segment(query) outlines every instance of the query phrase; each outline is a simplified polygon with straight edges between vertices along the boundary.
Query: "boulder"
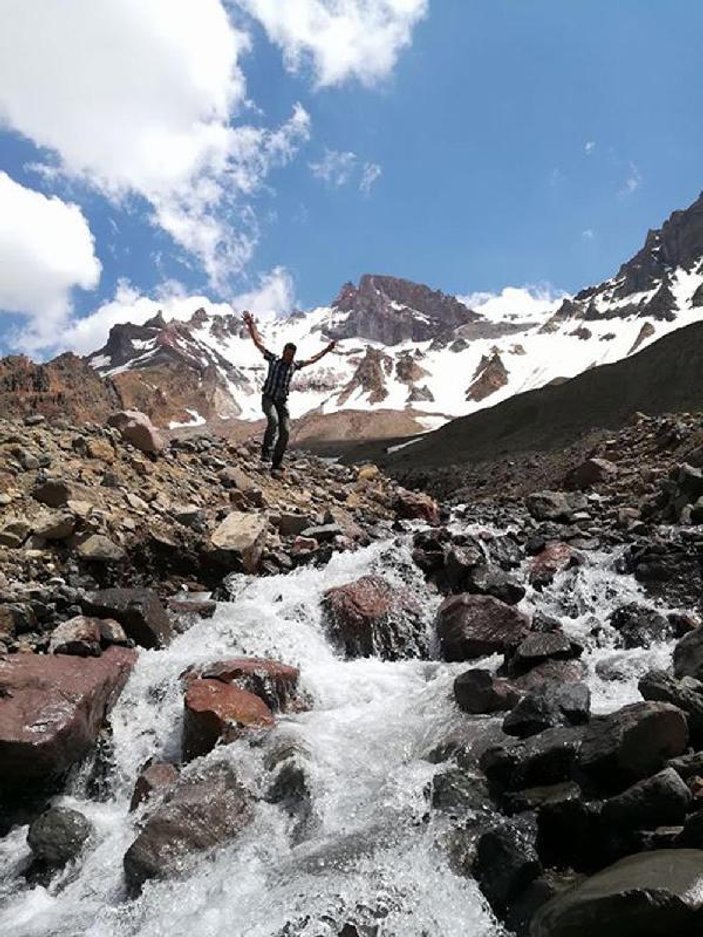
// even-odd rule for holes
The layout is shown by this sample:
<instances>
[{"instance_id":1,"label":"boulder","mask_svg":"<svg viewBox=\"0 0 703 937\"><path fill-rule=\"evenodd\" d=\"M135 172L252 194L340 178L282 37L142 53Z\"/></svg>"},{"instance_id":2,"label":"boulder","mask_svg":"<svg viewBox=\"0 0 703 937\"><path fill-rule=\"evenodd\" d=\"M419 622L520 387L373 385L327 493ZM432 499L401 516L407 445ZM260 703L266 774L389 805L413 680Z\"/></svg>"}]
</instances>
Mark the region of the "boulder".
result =
<instances>
[{"instance_id":1,"label":"boulder","mask_svg":"<svg viewBox=\"0 0 703 937\"><path fill-rule=\"evenodd\" d=\"M236 686L212 679L193 679L187 686L184 703L183 741L182 745L184 758L188 760L209 753L220 740L230 742L239 737L246 729L266 729L274 726L274 718L270 710L258 696Z\"/></svg>"},{"instance_id":2,"label":"boulder","mask_svg":"<svg viewBox=\"0 0 703 937\"><path fill-rule=\"evenodd\" d=\"M227 488L234 488L245 493L257 487L254 481L244 472L239 468L235 466L229 466L218 472L218 477L223 486Z\"/></svg>"},{"instance_id":3,"label":"boulder","mask_svg":"<svg viewBox=\"0 0 703 937\"><path fill-rule=\"evenodd\" d=\"M631 603L618 609L611 615L610 623L615 630L619 632L625 648L649 648L653 643L667 640L673 637L674 627L666 617L655 610L635 603Z\"/></svg>"},{"instance_id":4,"label":"boulder","mask_svg":"<svg viewBox=\"0 0 703 937\"><path fill-rule=\"evenodd\" d=\"M586 499L580 495L568 494L564 492L540 491L529 495L526 500L526 505L532 517L539 521L561 521L568 522L575 511L584 509L587 505Z\"/></svg>"},{"instance_id":5,"label":"boulder","mask_svg":"<svg viewBox=\"0 0 703 937\"><path fill-rule=\"evenodd\" d=\"M209 680L216 680L235 685L259 697L272 712L296 712L306 707L299 691L299 669L274 660L255 658L234 658L196 667L185 675L188 680L194 677Z\"/></svg>"},{"instance_id":6,"label":"boulder","mask_svg":"<svg viewBox=\"0 0 703 937\"><path fill-rule=\"evenodd\" d=\"M569 486L583 490L614 479L618 474L618 466L606 459L594 457L588 459L569 473L566 480Z\"/></svg>"},{"instance_id":7,"label":"boulder","mask_svg":"<svg viewBox=\"0 0 703 937\"><path fill-rule=\"evenodd\" d=\"M92 833L92 825L79 811L65 807L51 807L30 824L27 837L27 841L35 859L52 868L61 868L68 862L77 857Z\"/></svg>"},{"instance_id":8,"label":"boulder","mask_svg":"<svg viewBox=\"0 0 703 937\"><path fill-rule=\"evenodd\" d=\"M162 794L171 789L179 779L179 771L175 765L168 763L153 763L146 766L141 772L136 780L130 804L130 811L134 811L140 805L150 799L156 794Z\"/></svg>"},{"instance_id":9,"label":"boulder","mask_svg":"<svg viewBox=\"0 0 703 937\"><path fill-rule=\"evenodd\" d=\"M442 603L437 613L436 626L443 658L448 661L462 661L474 659L494 653L503 653L518 646L527 635L530 628L529 619L522 612L490 596L462 594L450 597Z\"/></svg>"},{"instance_id":10,"label":"boulder","mask_svg":"<svg viewBox=\"0 0 703 937\"><path fill-rule=\"evenodd\" d=\"M129 410L119 412L110 416L107 421L108 425L117 429L124 440L143 452L155 454L163 449L165 444L161 435L148 416L138 411Z\"/></svg>"},{"instance_id":11,"label":"boulder","mask_svg":"<svg viewBox=\"0 0 703 937\"><path fill-rule=\"evenodd\" d=\"M509 710L518 703L521 694L507 680L495 677L489 670L473 669L464 672L455 679L453 687L455 701L462 711L472 714L489 714Z\"/></svg>"},{"instance_id":12,"label":"boulder","mask_svg":"<svg viewBox=\"0 0 703 937\"><path fill-rule=\"evenodd\" d=\"M301 514L283 513L278 518L276 522L276 526L282 536L297 536L302 534L306 530L314 525L311 517L307 515Z\"/></svg>"},{"instance_id":13,"label":"boulder","mask_svg":"<svg viewBox=\"0 0 703 937\"><path fill-rule=\"evenodd\" d=\"M32 492L34 499L50 507L55 508L63 507L69 500L77 497L76 486L74 484L62 479L48 479L37 486Z\"/></svg>"},{"instance_id":14,"label":"boulder","mask_svg":"<svg viewBox=\"0 0 703 937\"><path fill-rule=\"evenodd\" d=\"M49 645L49 654L71 654L83 657L98 657L101 653L101 634L98 620L81 616L77 616L62 623L52 632Z\"/></svg>"},{"instance_id":15,"label":"boulder","mask_svg":"<svg viewBox=\"0 0 703 937\"><path fill-rule=\"evenodd\" d=\"M144 588L128 588L116 587L88 593L81 603L83 611L86 615L115 620L121 625L127 636L140 646L147 648L163 647L172 639L172 627L168 615L157 594L152 590Z\"/></svg>"},{"instance_id":16,"label":"boulder","mask_svg":"<svg viewBox=\"0 0 703 937\"><path fill-rule=\"evenodd\" d=\"M254 813L249 797L229 767L221 766L204 776L181 780L170 795L149 815L141 831L124 856L124 868L129 891L134 895L148 879L169 879L186 870L197 858L217 847L227 845L251 823Z\"/></svg>"},{"instance_id":17,"label":"boulder","mask_svg":"<svg viewBox=\"0 0 703 937\"><path fill-rule=\"evenodd\" d=\"M432 783L432 804L433 808L450 813L465 815L467 811L487 811L491 809L490 798L485 779L471 774L461 768L456 768L436 774Z\"/></svg>"},{"instance_id":18,"label":"boulder","mask_svg":"<svg viewBox=\"0 0 703 937\"><path fill-rule=\"evenodd\" d=\"M638 685L639 691L645 700L668 702L682 710L686 715L691 737L696 744L703 744L703 683L691 677L684 677L678 680L664 671L650 671L641 678Z\"/></svg>"},{"instance_id":19,"label":"boulder","mask_svg":"<svg viewBox=\"0 0 703 937\"><path fill-rule=\"evenodd\" d=\"M322 600L323 622L335 643L339 645L347 658L378 656L387 660L424 656L427 652L427 639L418 608L410 598L378 575L366 575L355 581L326 591Z\"/></svg>"},{"instance_id":20,"label":"boulder","mask_svg":"<svg viewBox=\"0 0 703 937\"><path fill-rule=\"evenodd\" d=\"M25 520L20 518L16 518L5 523L0 530L0 545L12 548L19 548L27 539L31 532L31 525Z\"/></svg>"},{"instance_id":21,"label":"boulder","mask_svg":"<svg viewBox=\"0 0 703 937\"><path fill-rule=\"evenodd\" d=\"M602 807L602 815L604 822L618 829L644 829L653 830L660 826L682 825L692 800L691 791L673 768L667 768L652 777L644 779L629 788L622 793L604 801Z\"/></svg>"},{"instance_id":22,"label":"boulder","mask_svg":"<svg viewBox=\"0 0 703 937\"><path fill-rule=\"evenodd\" d=\"M90 562L101 563L121 562L126 556L126 552L122 547L106 536L98 534L93 534L78 545L77 552L82 559Z\"/></svg>"},{"instance_id":23,"label":"boulder","mask_svg":"<svg viewBox=\"0 0 703 937\"><path fill-rule=\"evenodd\" d=\"M403 488L399 488L393 501L392 507L398 517L411 520L422 520L431 525L438 525L440 520L438 503L427 494L420 492L412 492Z\"/></svg>"},{"instance_id":24,"label":"boulder","mask_svg":"<svg viewBox=\"0 0 703 937\"><path fill-rule=\"evenodd\" d=\"M268 518L266 514L255 514L233 511L220 523L211 536L211 553L214 559L226 564L236 566L249 573L255 572L260 562L266 540L268 525Z\"/></svg>"},{"instance_id":25,"label":"boulder","mask_svg":"<svg viewBox=\"0 0 703 937\"><path fill-rule=\"evenodd\" d=\"M516 605L524 598L526 591L524 586L505 572L488 564L483 563L466 570L466 574L460 577L456 575L456 570L458 551L453 549L448 555L445 568L445 577L454 580L454 587L449 591L492 596L510 605Z\"/></svg>"},{"instance_id":26,"label":"boulder","mask_svg":"<svg viewBox=\"0 0 703 937\"><path fill-rule=\"evenodd\" d=\"M199 617L205 619L212 618L217 609L217 601L198 595L193 598L187 598L173 597L168 599L168 609L176 615Z\"/></svg>"},{"instance_id":27,"label":"boulder","mask_svg":"<svg viewBox=\"0 0 703 937\"><path fill-rule=\"evenodd\" d=\"M703 627L699 627L683 637L674 648L673 657L674 674L677 678L692 677L703 681Z\"/></svg>"},{"instance_id":28,"label":"boulder","mask_svg":"<svg viewBox=\"0 0 703 937\"><path fill-rule=\"evenodd\" d=\"M529 634L515 649L508 653L506 663L507 670L511 675L518 676L549 660L560 661L566 661L579 657L582 652L581 646L570 640L563 631Z\"/></svg>"},{"instance_id":29,"label":"boulder","mask_svg":"<svg viewBox=\"0 0 703 937\"><path fill-rule=\"evenodd\" d=\"M572 726L585 724L590 719L590 691L585 683L565 684L548 683L524 697L506 717L503 722L503 730L506 734L524 738L558 726Z\"/></svg>"},{"instance_id":30,"label":"boulder","mask_svg":"<svg viewBox=\"0 0 703 937\"><path fill-rule=\"evenodd\" d=\"M483 893L498 916L503 917L511 904L530 883L541 873L542 869L534 844L535 832L527 823L515 822L499 826L484 833L479 839L472 871Z\"/></svg>"},{"instance_id":31,"label":"boulder","mask_svg":"<svg viewBox=\"0 0 703 937\"><path fill-rule=\"evenodd\" d=\"M72 536L76 528L76 521L72 513L58 512L40 515L34 522L33 527L33 531L36 536L48 541L59 541L67 539Z\"/></svg>"},{"instance_id":32,"label":"boulder","mask_svg":"<svg viewBox=\"0 0 703 937\"><path fill-rule=\"evenodd\" d=\"M0 684L5 692L0 702L0 787L22 791L20 786L60 776L71 765L81 760L95 742L104 719L119 695L136 661L137 654L131 649L110 647L98 658L81 659L74 656L21 654L0 656Z\"/></svg>"},{"instance_id":33,"label":"boulder","mask_svg":"<svg viewBox=\"0 0 703 937\"><path fill-rule=\"evenodd\" d=\"M561 542L553 542L545 545L544 549L531 559L528 569L528 576L530 584L535 588L540 589L550 584L558 573L568 569L572 566L575 560L575 552L569 544Z\"/></svg>"},{"instance_id":34,"label":"boulder","mask_svg":"<svg viewBox=\"0 0 703 937\"><path fill-rule=\"evenodd\" d=\"M506 743L491 747L481 756L480 765L490 784L502 789L517 790L538 786L556 784L571 779L584 731L581 727L575 728L557 727L542 732L523 741Z\"/></svg>"},{"instance_id":35,"label":"boulder","mask_svg":"<svg viewBox=\"0 0 703 937\"><path fill-rule=\"evenodd\" d=\"M688 730L685 716L679 708L663 702L644 702L632 704L610 714L593 718L586 729L578 758L579 768L592 784L606 791L618 791L660 770L668 759L679 756L685 751L688 741Z\"/></svg>"},{"instance_id":36,"label":"boulder","mask_svg":"<svg viewBox=\"0 0 703 937\"><path fill-rule=\"evenodd\" d=\"M684 822L683 828L676 842L676 847L702 849L703 847L703 808L689 815Z\"/></svg>"},{"instance_id":37,"label":"boulder","mask_svg":"<svg viewBox=\"0 0 703 937\"><path fill-rule=\"evenodd\" d=\"M309 540L313 540L317 543L329 543L333 541L338 537L344 536L344 530L338 523L330 523L328 524L318 525L309 527L301 532L300 537Z\"/></svg>"},{"instance_id":38,"label":"boulder","mask_svg":"<svg viewBox=\"0 0 703 937\"><path fill-rule=\"evenodd\" d=\"M703 891L700 886L703 866L703 850L662 850L629 856L553 898L538 911L531 925L530 937L589 937L592 933L604 937L694 937L700 933L701 910L703 906Z\"/></svg>"},{"instance_id":39,"label":"boulder","mask_svg":"<svg viewBox=\"0 0 703 937\"><path fill-rule=\"evenodd\" d=\"M586 679L587 669L584 663L579 660L571 660L565 661L549 659L529 669L526 673L511 679L512 684L522 691L529 692L540 688L545 682L556 681L566 684L580 683Z\"/></svg>"}]
</instances>

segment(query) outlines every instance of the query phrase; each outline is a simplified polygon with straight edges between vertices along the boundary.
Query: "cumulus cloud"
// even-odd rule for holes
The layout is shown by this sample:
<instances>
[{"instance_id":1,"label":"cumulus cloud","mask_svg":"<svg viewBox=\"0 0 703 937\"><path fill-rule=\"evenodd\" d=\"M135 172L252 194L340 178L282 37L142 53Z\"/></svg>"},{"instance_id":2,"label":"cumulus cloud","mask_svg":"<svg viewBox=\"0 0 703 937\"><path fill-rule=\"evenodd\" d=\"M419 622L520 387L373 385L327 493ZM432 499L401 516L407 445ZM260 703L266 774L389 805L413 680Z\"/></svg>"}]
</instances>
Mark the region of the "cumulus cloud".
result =
<instances>
[{"instance_id":1,"label":"cumulus cloud","mask_svg":"<svg viewBox=\"0 0 703 937\"><path fill-rule=\"evenodd\" d=\"M382 176L382 168L379 164L373 163L365 163L361 180L359 185L359 189L364 195L368 196L374 184Z\"/></svg>"},{"instance_id":2,"label":"cumulus cloud","mask_svg":"<svg viewBox=\"0 0 703 937\"><path fill-rule=\"evenodd\" d=\"M594 230L590 228L582 230L582 238L585 240L594 240L595 236Z\"/></svg>"},{"instance_id":3,"label":"cumulus cloud","mask_svg":"<svg viewBox=\"0 0 703 937\"><path fill-rule=\"evenodd\" d=\"M166 230L178 244L198 257L214 283L241 269L251 256L258 232L240 198L254 193L274 166L286 163L309 134L309 117L299 105L282 128L274 131L231 123L246 105L246 86L239 59L249 48L249 35L233 26L220 0L126 0L98 3L93 0L64 0L56 4L41 0L4 0L0 14L0 120L55 155L50 170L85 182L117 202L136 195L150 203L154 222Z\"/></svg>"},{"instance_id":4,"label":"cumulus cloud","mask_svg":"<svg viewBox=\"0 0 703 937\"><path fill-rule=\"evenodd\" d=\"M457 298L470 308L480 313L493 322L507 319L532 320L538 321L554 311L569 294L547 283L520 287L506 287L500 293L484 292L476 292Z\"/></svg>"},{"instance_id":5,"label":"cumulus cloud","mask_svg":"<svg viewBox=\"0 0 703 937\"><path fill-rule=\"evenodd\" d=\"M596 148L596 141L587 141L585 145L585 153L588 155L592 154Z\"/></svg>"},{"instance_id":6,"label":"cumulus cloud","mask_svg":"<svg viewBox=\"0 0 703 937\"><path fill-rule=\"evenodd\" d=\"M87 221L78 206L22 186L4 172L0 173L0 310L29 317L28 329L22 341L26 348L39 347L49 339L53 339L71 310L71 295L74 288L92 289L100 280L101 264L95 254L95 244Z\"/></svg>"},{"instance_id":7,"label":"cumulus cloud","mask_svg":"<svg viewBox=\"0 0 703 937\"><path fill-rule=\"evenodd\" d=\"M94 352L104 344L113 325L129 322L141 325L161 311L166 319L188 320L199 307L214 315L223 315L248 309L260 317L270 317L290 311L294 307L295 294L292 276L283 268L279 267L260 277L256 287L233 298L230 303L214 301L207 296L190 294L177 282L166 282L151 296L146 296L126 280L120 281L113 298L103 304L90 315L75 321L63 331L55 350L71 350L84 355Z\"/></svg>"},{"instance_id":8,"label":"cumulus cloud","mask_svg":"<svg viewBox=\"0 0 703 937\"><path fill-rule=\"evenodd\" d=\"M282 49L287 68L295 73L311 65L320 87L337 85L349 79L355 79L366 85L372 85L385 78L392 72L401 51L411 43L413 29L427 13L429 0L284 0L237 0L238 4L262 24L271 40Z\"/></svg>"}]
</instances>

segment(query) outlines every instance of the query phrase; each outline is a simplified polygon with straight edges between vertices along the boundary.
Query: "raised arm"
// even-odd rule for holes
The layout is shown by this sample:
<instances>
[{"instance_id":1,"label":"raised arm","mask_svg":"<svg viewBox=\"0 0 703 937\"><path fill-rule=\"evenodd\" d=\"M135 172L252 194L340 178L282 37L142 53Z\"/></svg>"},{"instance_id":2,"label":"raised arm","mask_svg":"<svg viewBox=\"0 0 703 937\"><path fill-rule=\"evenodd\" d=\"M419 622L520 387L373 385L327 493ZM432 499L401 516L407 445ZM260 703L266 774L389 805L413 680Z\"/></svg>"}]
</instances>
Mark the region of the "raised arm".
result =
<instances>
[{"instance_id":1,"label":"raised arm","mask_svg":"<svg viewBox=\"0 0 703 937\"><path fill-rule=\"evenodd\" d=\"M268 351L264 345L255 323L253 317L249 311L245 311L243 314L243 319L248 329L251 338L258 350L264 355L268 354Z\"/></svg>"},{"instance_id":2,"label":"raised arm","mask_svg":"<svg viewBox=\"0 0 703 937\"><path fill-rule=\"evenodd\" d=\"M299 362L299 367L303 367L308 366L317 362L334 349L336 345L336 341L332 341L324 348L320 352L308 359L303 360Z\"/></svg>"}]
</instances>

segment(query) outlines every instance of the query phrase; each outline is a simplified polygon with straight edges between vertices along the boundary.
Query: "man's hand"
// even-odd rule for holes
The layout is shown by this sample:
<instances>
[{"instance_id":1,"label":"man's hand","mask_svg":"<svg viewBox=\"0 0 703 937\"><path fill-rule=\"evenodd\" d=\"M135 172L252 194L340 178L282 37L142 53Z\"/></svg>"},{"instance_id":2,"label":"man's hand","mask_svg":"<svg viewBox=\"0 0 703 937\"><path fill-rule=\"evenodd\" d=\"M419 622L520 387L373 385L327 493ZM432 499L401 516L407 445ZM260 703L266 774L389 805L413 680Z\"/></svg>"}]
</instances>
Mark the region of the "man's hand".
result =
<instances>
[{"instance_id":1,"label":"man's hand","mask_svg":"<svg viewBox=\"0 0 703 937\"><path fill-rule=\"evenodd\" d=\"M254 324L253 316L248 310L244 310L242 317L244 322L248 327Z\"/></svg>"},{"instance_id":2,"label":"man's hand","mask_svg":"<svg viewBox=\"0 0 703 937\"><path fill-rule=\"evenodd\" d=\"M337 344L337 340L332 340L327 346L325 350L325 352L329 352L333 351Z\"/></svg>"}]
</instances>

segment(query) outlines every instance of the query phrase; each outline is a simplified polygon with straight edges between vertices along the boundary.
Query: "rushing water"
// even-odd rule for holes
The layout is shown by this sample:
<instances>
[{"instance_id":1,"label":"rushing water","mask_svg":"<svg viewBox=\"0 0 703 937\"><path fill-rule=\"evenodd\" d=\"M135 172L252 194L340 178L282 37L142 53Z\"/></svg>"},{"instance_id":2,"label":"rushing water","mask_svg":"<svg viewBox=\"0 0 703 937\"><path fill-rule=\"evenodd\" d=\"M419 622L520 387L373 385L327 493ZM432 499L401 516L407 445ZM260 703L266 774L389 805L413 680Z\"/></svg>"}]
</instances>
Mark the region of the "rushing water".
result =
<instances>
[{"instance_id":1,"label":"rushing water","mask_svg":"<svg viewBox=\"0 0 703 937\"><path fill-rule=\"evenodd\" d=\"M286 576L241 581L235 601L220 604L214 618L200 622L162 651L144 651L111 719L115 757L108 800L87 799L83 774L57 802L80 809L92 822L96 832L78 867L68 867L47 887L28 885L21 874L29 859L25 828L17 828L0 845L0 935L13 937L233 937L335 937L344 922L379 926L382 937L494 937L502 933L473 881L453 873L441 844L448 820L428 811L427 790L434 774L444 769L426 759L431 750L468 719L456 711L450 695L454 676L468 666L429 661L384 662L374 659L343 661L327 640L320 621L319 599L325 590L378 569L413 593L425 611L428 631L439 599L430 592L411 563L407 546L386 544L335 556L325 569L303 569ZM126 900L121 859L135 836L141 813L129 814L129 800L139 769L150 756L176 760L180 744L183 692L177 677L187 666L233 656L270 657L300 666L302 686L314 704L309 712L279 717L275 730L255 745L242 741L212 751L207 762L230 762L252 793L261 796L272 775L265 766L276 746L294 747L305 770L314 808L301 843L293 819L279 807L258 799L255 822L230 846L199 860L182 880L147 884L139 900ZM596 620L603 625L614 607L643 597L633 579L613 573L613 556L591 555L588 564L565 574L541 594L529 591L522 605L561 618L568 633L586 641ZM607 711L638 698L636 682L645 669L669 664L671 650L663 646L647 651L615 651L607 626L597 644L590 639L586 655L595 711ZM603 680L595 673L597 663L616 656L620 680ZM487 721L478 719L475 732L481 733Z\"/></svg>"}]
</instances>

